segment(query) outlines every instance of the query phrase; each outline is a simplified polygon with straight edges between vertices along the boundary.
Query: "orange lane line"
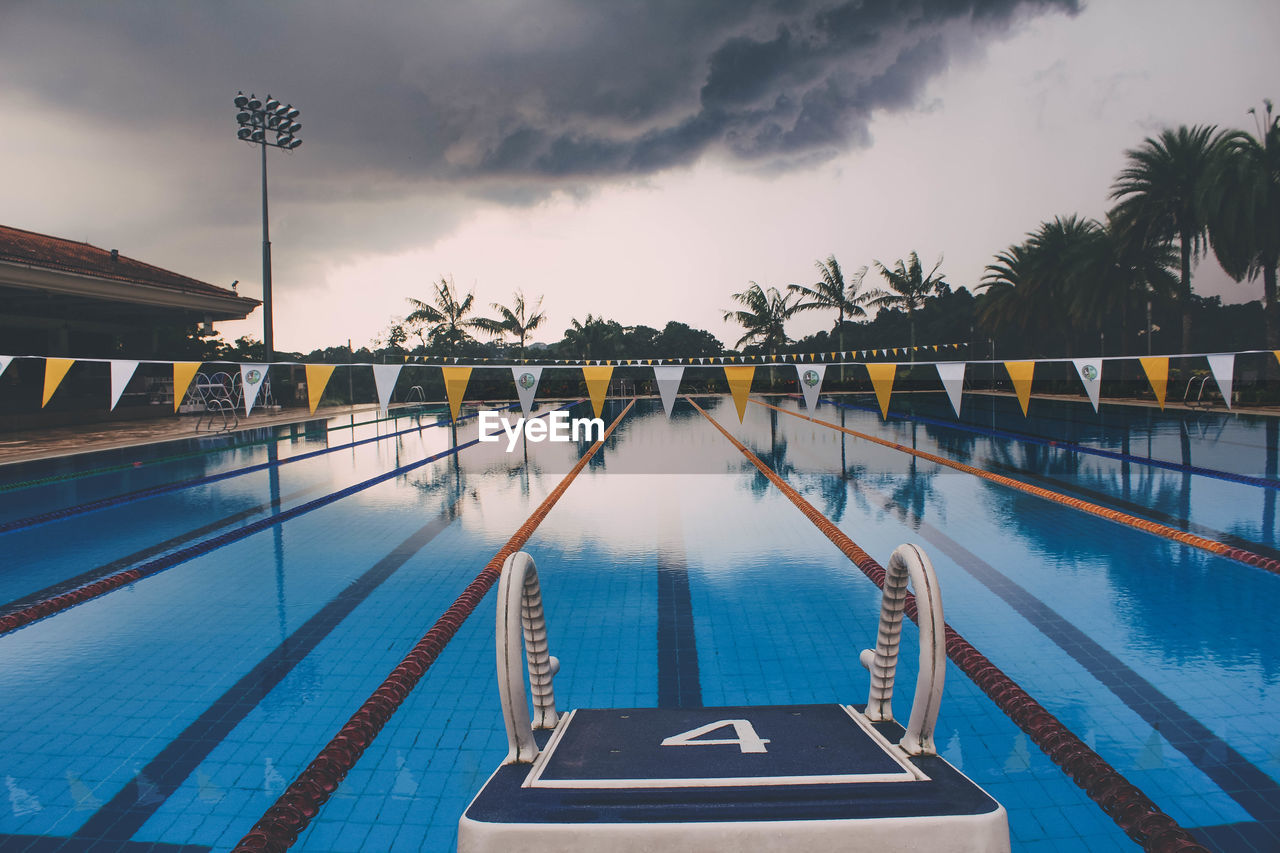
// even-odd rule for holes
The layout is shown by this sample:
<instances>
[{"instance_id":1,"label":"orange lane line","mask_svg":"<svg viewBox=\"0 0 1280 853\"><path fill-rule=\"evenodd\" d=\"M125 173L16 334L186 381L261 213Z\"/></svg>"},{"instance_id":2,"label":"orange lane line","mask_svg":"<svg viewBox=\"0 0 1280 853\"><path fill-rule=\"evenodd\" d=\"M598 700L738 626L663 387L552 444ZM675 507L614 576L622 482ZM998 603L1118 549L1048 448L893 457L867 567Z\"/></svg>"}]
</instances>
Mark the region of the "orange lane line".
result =
<instances>
[{"instance_id":1,"label":"orange lane line","mask_svg":"<svg viewBox=\"0 0 1280 853\"><path fill-rule=\"evenodd\" d=\"M751 400L761 406L833 429L864 440L960 471L1084 512L1174 541L1275 573L1280 574L1280 560L1268 558L1260 554L1108 508L1044 488L1032 485L924 451L918 450L816 418L778 407L759 400Z\"/></svg>"},{"instance_id":2,"label":"orange lane line","mask_svg":"<svg viewBox=\"0 0 1280 853\"><path fill-rule=\"evenodd\" d=\"M1128 836L1150 850L1177 850L1186 853L1209 853L1190 834L993 663L948 624L945 629L947 655L1038 747L1099 805ZM685 398L817 527L817 528L877 586L884 588L885 569L689 397ZM916 597L908 592L903 610L912 621L917 621Z\"/></svg>"}]
</instances>

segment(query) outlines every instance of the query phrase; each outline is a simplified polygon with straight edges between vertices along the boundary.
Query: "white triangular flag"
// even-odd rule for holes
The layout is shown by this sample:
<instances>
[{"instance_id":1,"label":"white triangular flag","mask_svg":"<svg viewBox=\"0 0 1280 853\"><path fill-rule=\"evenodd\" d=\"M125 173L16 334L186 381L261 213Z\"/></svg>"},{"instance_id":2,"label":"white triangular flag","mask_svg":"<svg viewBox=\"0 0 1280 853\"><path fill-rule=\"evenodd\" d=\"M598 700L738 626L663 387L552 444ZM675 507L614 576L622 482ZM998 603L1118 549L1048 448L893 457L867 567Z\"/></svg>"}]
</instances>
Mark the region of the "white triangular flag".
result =
<instances>
[{"instance_id":1,"label":"white triangular flag","mask_svg":"<svg viewBox=\"0 0 1280 853\"><path fill-rule=\"evenodd\" d=\"M666 415L670 417L682 377L684 366L654 366L655 379Z\"/></svg>"},{"instance_id":2,"label":"white triangular flag","mask_svg":"<svg viewBox=\"0 0 1280 853\"><path fill-rule=\"evenodd\" d=\"M1076 368L1090 400L1096 412L1099 410L1100 390L1103 363L1100 358L1083 358L1072 360Z\"/></svg>"},{"instance_id":3,"label":"white triangular flag","mask_svg":"<svg viewBox=\"0 0 1280 853\"><path fill-rule=\"evenodd\" d=\"M814 364L812 365L796 365L797 374L800 387L802 391L806 407L811 415L815 411L824 377L826 364Z\"/></svg>"},{"instance_id":4,"label":"white triangular flag","mask_svg":"<svg viewBox=\"0 0 1280 853\"><path fill-rule=\"evenodd\" d=\"M266 369L264 365L242 364L241 369L242 386L246 417L249 415L265 379Z\"/></svg>"},{"instance_id":5,"label":"white triangular flag","mask_svg":"<svg viewBox=\"0 0 1280 853\"><path fill-rule=\"evenodd\" d=\"M383 414L387 413L391 395L403 365L373 364L373 369L378 400Z\"/></svg>"},{"instance_id":6,"label":"white triangular flag","mask_svg":"<svg viewBox=\"0 0 1280 853\"><path fill-rule=\"evenodd\" d=\"M1231 409L1231 400L1235 354L1218 354L1207 356L1210 368L1228 409Z\"/></svg>"},{"instance_id":7,"label":"white triangular flag","mask_svg":"<svg viewBox=\"0 0 1280 853\"><path fill-rule=\"evenodd\" d=\"M110 360L111 397L109 410L113 410L117 405L122 393L132 377L139 363L138 361L118 360ZM4 372L1 367L0 372Z\"/></svg>"},{"instance_id":8,"label":"white triangular flag","mask_svg":"<svg viewBox=\"0 0 1280 853\"><path fill-rule=\"evenodd\" d=\"M8 366L11 362L13 357L9 356L0 356L0 375L3 375Z\"/></svg>"},{"instance_id":9,"label":"white triangular flag","mask_svg":"<svg viewBox=\"0 0 1280 853\"><path fill-rule=\"evenodd\" d=\"M542 369L538 366L526 366L516 367L512 366L512 372L517 390L518 397L525 419L530 415Z\"/></svg>"},{"instance_id":10,"label":"white triangular flag","mask_svg":"<svg viewBox=\"0 0 1280 853\"><path fill-rule=\"evenodd\" d=\"M935 365L947 395L955 413L959 417L962 401L962 395L966 362L940 362Z\"/></svg>"}]
</instances>

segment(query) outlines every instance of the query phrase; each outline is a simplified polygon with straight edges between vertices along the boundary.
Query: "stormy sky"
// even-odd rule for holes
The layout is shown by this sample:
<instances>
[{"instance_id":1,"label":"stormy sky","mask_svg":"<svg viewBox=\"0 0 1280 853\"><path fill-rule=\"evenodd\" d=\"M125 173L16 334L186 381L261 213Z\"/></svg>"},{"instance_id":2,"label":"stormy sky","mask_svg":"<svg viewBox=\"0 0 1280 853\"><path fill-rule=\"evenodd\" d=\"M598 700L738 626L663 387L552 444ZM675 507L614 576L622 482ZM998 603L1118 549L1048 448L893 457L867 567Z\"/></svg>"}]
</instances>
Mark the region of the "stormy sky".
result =
<instances>
[{"instance_id":1,"label":"stormy sky","mask_svg":"<svg viewBox=\"0 0 1280 853\"><path fill-rule=\"evenodd\" d=\"M1101 216L1125 151L1168 125L1207 123L1253 129L1245 110L1280 94L1280 3L1236 1L1214 5L1152 0L922 0L918 2L493 0L486 2L88 2L0 0L1 222L107 248L256 296L260 288L260 174L257 148L236 140L233 98L238 89L288 100L301 110L301 149L268 152L278 349L299 350L345 342L367 343L444 275L486 304L509 301L515 288L544 299L550 322L536 336L549 341L587 313L659 327L674 318L736 340L720 313L748 283L814 282L813 261L834 253L847 270L917 252L959 285L975 286L991 256L1056 214ZM1259 298L1261 285L1231 283L1210 260L1197 271L1196 289L1235 301ZM226 338L262 333L259 316L219 326ZM796 338L832 322L816 312L789 327Z\"/></svg>"}]
</instances>

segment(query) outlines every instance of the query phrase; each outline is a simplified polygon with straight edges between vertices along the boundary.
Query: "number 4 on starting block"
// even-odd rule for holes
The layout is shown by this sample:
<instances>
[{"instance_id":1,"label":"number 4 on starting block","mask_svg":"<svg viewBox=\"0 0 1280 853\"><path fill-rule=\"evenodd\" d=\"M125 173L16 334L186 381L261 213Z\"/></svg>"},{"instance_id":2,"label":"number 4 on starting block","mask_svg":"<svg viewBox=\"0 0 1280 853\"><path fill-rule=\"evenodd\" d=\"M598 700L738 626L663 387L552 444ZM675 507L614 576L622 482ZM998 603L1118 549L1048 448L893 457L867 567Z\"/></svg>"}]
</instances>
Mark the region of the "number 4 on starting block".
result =
<instances>
[{"instance_id":1,"label":"number 4 on starting block","mask_svg":"<svg viewBox=\"0 0 1280 853\"><path fill-rule=\"evenodd\" d=\"M744 719L729 719L713 722L666 738L661 742L661 746L694 746L737 745L742 753L767 753L765 745L771 741L759 737L750 721ZM709 739L696 740L702 736L731 725L736 733L736 738Z\"/></svg>"}]
</instances>

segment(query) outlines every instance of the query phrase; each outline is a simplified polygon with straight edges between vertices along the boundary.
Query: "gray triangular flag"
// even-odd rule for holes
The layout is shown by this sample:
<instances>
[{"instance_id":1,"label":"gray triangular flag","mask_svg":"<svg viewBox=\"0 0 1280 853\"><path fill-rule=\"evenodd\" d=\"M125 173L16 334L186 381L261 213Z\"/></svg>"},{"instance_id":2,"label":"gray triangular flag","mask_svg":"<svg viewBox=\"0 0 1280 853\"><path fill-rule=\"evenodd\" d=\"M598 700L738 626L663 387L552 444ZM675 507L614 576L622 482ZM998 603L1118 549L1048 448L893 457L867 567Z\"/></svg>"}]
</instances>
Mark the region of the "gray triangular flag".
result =
<instances>
[{"instance_id":1,"label":"gray triangular flag","mask_svg":"<svg viewBox=\"0 0 1280 853\"><path fill-rule=\"evenodd\" d=\"M1096 412L1099 410L1100 388L1103 364L1101 358L1072 359L1090 400Z\"/></svg>"},{"instance_id":2,"label":"gray triangular flag","mask_svg":"<svg viewBox=\"0 0 1280 853\"><path fill-rule=\"evenodd\" d=\"M13 357L9 356L0 356L0 375L3 375L8 366L11 362Z\"/></svg>"},{"instance_id":3,"label":"gray triangular flag","mask_svg":"<svg viewBox=\"0 0 1280 853\"><path fill-rule=\"evenodd\" d=\"M266 369L264 365L242 364L241 369L242 386L246 417L249 415L264 381L266 374Z\"/></svg>"},{"instance_id":4,"label":"gray triangular flag","mask_svg":"<svg viewBox=\"0 0 1280 853\"><path fill-rule=\"evenodd\" d=\"M684 366L654 366L655 379L666 414L670 417L682 377Z\"/></svg>"},{"instance_id":5,"label":"gray triangular flag","mask_svg":"<svg viewBox=\"0 0 1280 853\"><path fill-rule=\"evenodd\" d=\"M122 393L132 377L139 363L138 361L116 360L110 360L111 397L109 410L113 410L117 404Z\"/></svg>"},{"instance_id":6,"label":"gray triangular flag","mask_svg":"<svg viewBox=\"0 0 1280 853\"><path fill-rule=\"evenodd\" d=\"M825 373L826 364L814 364L810 366L796 365L797 375L807 409L811 415L815 411Z\"/></svg>"},{"instance_id":7,"label":"gray triangular flag","mask_svg":"<svg viewBox=\"0 0 1280 853\"><path fill-rule=\"evenodd\" d=\"M1207 356L1210 368L1228 409L1231 409L1231 400L1235 354L1219 354Z\"/></svg>"},{"instance_id":8,"label":"gray triangular flag","mask_svg":"<svg viewBox=\"0 0 1280 853\"><path fill-rule=\"evenodd\" d=\"M523 414L527 419L530 415L541 373L542 368L537 366L528 366L516 367L512 366L512 372Z\"/></svg>"},{"instance_id":9,"label":"gray triangular flag","mask_svg":"<svg viewBox=\"0 0 1280 853\"><path fill-rule=\"evenodd\" d=\"M958 417L960 413L965 370L966 364L962 362L940 362L935 365L943 385L953 409Z\"/></svg>"},{"instance_id":10,"label":"gray triangular flag","mask_svg":"<svg viewBox=\"0 0 1280 853\"><path fill-rule=\"evenodd\" d=\"M372 365L379 404L384 415L387 413L389 402L399 374L403 365L396 365L377 364Z\"/></svg>"}]
</instances>

